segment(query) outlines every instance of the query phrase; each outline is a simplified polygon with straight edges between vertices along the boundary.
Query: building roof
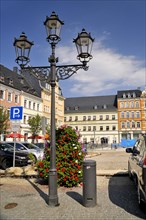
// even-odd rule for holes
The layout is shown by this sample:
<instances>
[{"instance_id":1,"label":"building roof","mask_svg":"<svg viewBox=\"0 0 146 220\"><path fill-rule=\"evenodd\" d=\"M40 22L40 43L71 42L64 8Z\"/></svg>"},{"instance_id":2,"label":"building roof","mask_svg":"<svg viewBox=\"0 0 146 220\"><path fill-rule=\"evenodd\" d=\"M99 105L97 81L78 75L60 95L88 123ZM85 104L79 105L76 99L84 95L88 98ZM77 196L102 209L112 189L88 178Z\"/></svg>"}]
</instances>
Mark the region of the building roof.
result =
<instances>
[{"instance_id":1,"label":"building roof","mask_svg":"<svg viewBox=\"0 0 146 220\"><path fill-rule=\"evenodd\" d=\"M136 89L134 90L127 90L117 91L117 98L135 98L140 97L142 92L140 91L142 90Z\"/></svg>"},{"instance_id":2,"label":"building roof","mask_svg":"<svg viewBox=\"0 0 146 220\"><path fill-rule=\"evenodd\" d=\"M29 83L26 77L21 74L18 73L9 69L2 65L0 65L0 83L15 89L20 91L24 91L25 92L35 96L40 97L39 91L35 90L34 86ZM16 68L15 69L16 71Z\"/></svg>"},{"instance_id":3,"label":"building roof","mask_svg":"<svg viewBox=\"0 0 146 220\"><path fill-rule=\"evenodd\" d=\"M111 111L115 111L117 108L117 96L115 95L110 95L108 96L102 96L84 97L66 98L65 101L65 113L85 112L93 112L106 111L104 112Z\"/></svg>"}]
</instances>

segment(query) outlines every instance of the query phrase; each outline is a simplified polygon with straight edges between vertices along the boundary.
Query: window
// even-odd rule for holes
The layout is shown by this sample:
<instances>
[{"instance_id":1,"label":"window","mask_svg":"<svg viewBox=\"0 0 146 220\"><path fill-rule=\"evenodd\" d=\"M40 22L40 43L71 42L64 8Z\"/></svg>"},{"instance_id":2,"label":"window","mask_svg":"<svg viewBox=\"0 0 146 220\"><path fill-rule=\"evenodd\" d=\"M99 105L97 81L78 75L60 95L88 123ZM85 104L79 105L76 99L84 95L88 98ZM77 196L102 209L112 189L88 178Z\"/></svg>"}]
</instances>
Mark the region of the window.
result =
<instances>
[{"instance_id":1,"label":"window","mask_svg":"<svg viewBox=\"0 0 146 220\"><path fill-rule=\"evenodd\" d=\"M137 122L137 128L140 128L140 122Z\"/></svg>"},{"instance_id":2,"label":"window","mask_svg":"<svg viewBox=\"0 0 146 220\"><path fill-rule=\"evenodd\" d=\"M96 105L95 104L94 109L97 109L99 107Z\"/></svg>"},{"instance_id":3,"label":"window","mask_svg":"<svg viewBox=\"0 0 146 220\"><path fill-rule=\"evenodd\" d=\"M35 110L35 103L33 103L33 110Z\"/></svg>"},{"instance_id":4,"label":"window","mask_svg":"<svg viewBox=\"0 0 146 220\"><path fill-rule=\"evenodd\" d=\"M136 112L136 118L140 118L140 112Z\"/></svg>"},{"instance_id":5,"label":"window","mask_svg":"<svg viewBox=\"0 0 146 220\"><path fill-rule=\"evenodd\" d=\"M134 102L131 102L131 108L134 108Z\"/></svg>"},{"instance_id":6,"label":"window","mask_svg":"<svg viewBox=\"0 0 146 220\"><path fill-rule=\"evenodd\" d=\"M66 110L69 111L70 109L70 107L66 107Z\"/></svg>"},{"instance_id":7,"label":"window","mask_svg":"<svg viewBox=\"0 0 146 220\"><path fill-rule=\"evenodd\" d=\"M130 114L129 112L126 112L126 118L129 118Z\"/></svg>"},{"instance_id":8,"label":"window","mask_svg":"<svg viewBox=\"0 0 146 220\"><path fill-rule=\"evenodd\" d=\"M70 116L69 119L69 121L72 121L72 116Z\"/></svg>"},{"instance_id":9,"label":"window","mask_svg":"<svg viewBox=\"0 0 146 220\"><path fill-rule=\"evenodd\" d=\"M134 112L131 112L131 117L134 118Z\"/></svg>"},{"instance_id":10,"label":"window","mask_svg":"<svg viewBox=\"0 0 146 220\"><path fill-rule=\"evenodd\" d=\"M139 102L136 102L136 108L139 108Z\"/></svg>"},{"instance_id":11,"label":"window","mask_svg":"<svg viewBox=\"0 0 146 220\"><path fill-rule=\"evenodd\" d=\"M96 116L93 116L93 120L96 120Z\"/></svg>"},{"instance_id":12,"label":"window","mask_svg":"<svg viewBox=\"0 0 146 220\"><path fill-rule=\"evenodd\" d=\"M131 122L127 121L127 128L130 128L130 123Z\"/></svg>"},{"instance_id":13,"label":"window","mask_svg":"<svg viewBox=\"0 0 146 220\"><path fill-rule=\"evenodd\" d=\"M99 117L99 120L103 120L103 116L101 114Z\"/></svg>"},{"instance_id":14,"label":"window","mask_svg":"<svg viewBox=\"0 0 146 220\"><path fill-rule=\"evenodd\" d=\"M100 126L100 131L103 131L103 126Z\"/></svg>"},{"instance_id":15,"label":"window","mask_svg":"<svg viewBox=\"0 0 146 220\"><path fill-rule=\"evenodd\" d=\"M86 131L86 126L83 126L83 131Z\"/></svg>"},{"instance_id":16,"label":"window","mask_svg":"<svg viewBox=\"0 0 146 220\"><path fill-rule=\"evenodd\" d=\"M78 121L78 116L75 116L75 121Z\"/></svg>"},{"instance_id":17,"label":"window","mask_svg":"<svg viewBox=\"0 0 146 220\"><path fill-rule=\"evenodd\" d=\"M26 124L26 116L24 116L23 119L23 123Z\"/></svg>"},{"instance_id":18,"label":"window","mask_svg":"<svg viewBox=\"0 0 146 220\"><path fill-rule=\"evenodd\" d=\"M83 116L83 121L86 121L86 116Z\"/></svg>"},{"instance_id":19,"label":"window","mask_svg":"<svg viewBox=\"0 0 146 220\"><path fill-rule=\"evenodd\" d=\"M126 98L126 94L124 92L123 94L123 98Z\"/></svg>"},{"instance_id":20,"label":"window","mask_svg":"<svg viewBox=\"0 0 146 220\"><path fill-rule=\"evenodd\" d=\"M13 86L13 80L11 78L9 81L9 85Z\"/></svg>"},{"instance_id":21,"label":"window","mask_svg":"<svg viewBox=\"0 0 146 220\"><path fill-rule=\"evenodd\" d=\"M88 126L88 131L91 131L91 126Z\"/></svg>"},{"instance_id":22,"label":"window","mask_svg":"<svg viewBox=\"0 0 146 220\"><path fill-rule=\"evenodd\" d=\"M106 120L109 120L109 115L106 115Z\"/></svg>"},{"instance_id":23,"label":"window","mask_svg":"<svg viewBox=\"0 0 146 220\"><path fill-rule=\"evenodd\" d=\"M4 99L4 91L2 90L0 90L0 99Z\"/></svg>"},{"instance_id":24,"label":"window","mask_svg":"<svg viewBox=\"0 0 146 220\"><path fill-rule=\"evenodd\" d=\"M122 101L120 104L120 108L124 108L124 103Z\"/></svg>"},{"instance_id":25,"label":"window","mask_svg":"<svg viewBox=\"0 0 146 220\"><path fill-rule=\"evenodd\" d=\"M124 112L121 112L121 118L124 118Z\"/></svg>"},{"instance_id":26,"label":"window","mask_svg":"<svg viewBox=\"0 0 146 220\"><path fill-rule=\"evenodd\" d=\"M145 109L146 107L146 102L145 100L144 107Z\"/></svg>"},{"instance_id":27,"label":"window","mask_svg":"<svg viewBox=\"0 0 146 220\"><path fill-rule=\"evenodd\" d=\"M129 106L129 102L126 102L125 105L126 108L130 107Z\"/></svg>"},{"instance_id":28,"label":"window","mask_svg":"<svg viewBox=\"0 0 146 220\"><path fill-rule=\"evenodd\" d=\"M78 130L78 126L75 126L75 130L79 131Z\"/></svg>"},{"instance_id":29,"label":"window","mask_svg":"<svg viewBox=\"0 0 146 220\"><path fill-rule=\"evenodd\" d=\"M112 120L115 120L115 115L112 115Z\"/></svg>"},{"instance_id":30,"label":"window","mask_svg":"<svg viewBox=\"0 0 146 220\"><path fill-rule=\"evenodd\" d=\"M64 122L66 122L66 117L64 117Z\"/></svg>"},{"instance_id":31,"label":"window","mask_svg":"<svg viewBox=\"0 0 146 220\"><path fill-rule=\"evenodd\" d=\"M15 103L18 103L18 95L15 95Z\"/></svg>"},{"instance_id":32,"label":"window","mask_svg":"<svg viewBox=\"0 0 146 220\"><path fill-rule=\"evenodd\" d=\"M93 126L93 131L96 131L96 126Z\"/></svg>"},{"instance_id":33,"label":"window","mask_svg":"<svg viewBox=\"0 0 146 220\"><path fill-rule=\"evenodd\" d=\"M109 126L106 126L106 131L110 130L109 129Z\"/></svg>"},{"instance_id":34,"label":"window","mask_svg":"<svg viewBox=\"0 0 146 220\"><path fill-rule=\"evenodd\" d=\"M131 94L129 92L128 94L128 98L131 98Z\"/></svg>"},{"instance_id":35,"label":"window","mask_svg":"<svg viewBox=\"0 0 146 220\"><path fill-rule=\"evenodd\" d=\"M49 91L50 87L50 83L49 85L47 82L45 86L47 90L48 89Z\"/></svg>"},{"instance_id":36,"label":"window","mask_svg":"<svg viewBox=\"0 0 146 220\"><path fill-rule=\"evenodd\" d=\"M39 104L37 104L37 111L39 111Z\"/></svg>"},{"instance_id":37,"label":"window","mask_svg":"<svg viewBox=\"0 0 146 220\"><path fill-rule=\"evenodd\" d=\"M137 97L136 96L135 92L133 92L133 98Z\"/></svg>"},{"instance_id":38,"label":"window","mask_svg":"<svg viewBox=\"0 0 146 220\"><path fill-rule=\"evenodd\" d=\"M12 101L12 95L9 91L8 94L8 101Z\"/></svg>"},{"instance_id":39,"label":"window","mask_svg":"<svg viewBox=\"0 0 146 220\"><path fill-rule=\"evenodd\" d=\"M4 82L4 76L0 76L0 82Z\"/></svg>"},{"instance_id":40,"label":"window","mask_svg":"<svg viewBox=\"0 0 146 220\"><path fill-rule=\"evenodd\" d=\"M80 108L77 106L75 106L75 110L78 110Z\"/></svg>"},{"instance_id":41,"label":"window","mask_svg":"<svg viewBox=\"0 0 146 220\"><path fill-rule=\"evenodd\" d=\"M103 108L106 109L107 107L106 103L105 105L104 103Z\"/></svg>"},{"instance_id":42,"label":"window","mask_svg":"<svg viewBox=\"0 0 146 220\"><path fill-rule=\"evenodd\" d=\"M27 105L27 100L24 100L24 106L26 109Z\"/></svg>"},{"instance_id":43,"label":"window","mask_svg":"<svg viewBox=\"0 0 146 220\"><path fill-rule=\"evenodd\" d=\"M92 120L91 119L91 116L88 116L88 121Z\"/></svg>"},{"instance_id":44,"label":"window","mask_svg":"<svg viewBox=\"0 0 146 220\"><path fill-rule=\"evenodd\" d=\"M29 101L29 109L31 109L31 101Z\"/></svg>"},{"instance_id":45,"label":"window","mask_svg":"<svg viewBox=\"0 0 146 220\"><path fill-rule=\"evenodd\" d=\"M116 131L114 130L116 130L116 126L112 126L112 130Z\"/></svg>"},{"instance_id":46,"label":"window","mask_svg":"<svg viewBox=\"0 0 146 220\"><path fill-rule=\"evenodd\" d=\"M125 128L125 122L122 122L121 124L121 128Z\"/></svg>"},{"instance_id":47,"label":"window","mask_svg":"<svg viewBox=\"0 0 146 220\"><path fill-rule=\"evenodd\" d=\"M135 128L135 123L136 122L132 121L132 128Z\"/></svg>"}]
</instances>

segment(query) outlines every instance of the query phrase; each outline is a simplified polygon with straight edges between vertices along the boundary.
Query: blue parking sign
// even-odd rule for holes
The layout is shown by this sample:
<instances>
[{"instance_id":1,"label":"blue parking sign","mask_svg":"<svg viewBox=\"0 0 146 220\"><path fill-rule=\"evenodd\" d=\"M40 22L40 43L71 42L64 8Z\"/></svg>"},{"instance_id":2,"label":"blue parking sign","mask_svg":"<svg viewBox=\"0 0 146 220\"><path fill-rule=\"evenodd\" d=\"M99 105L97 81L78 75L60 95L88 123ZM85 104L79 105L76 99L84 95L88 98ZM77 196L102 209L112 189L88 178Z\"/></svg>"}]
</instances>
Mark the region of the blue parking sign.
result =
<instances>
[{"instance_id":1,"label":"blue parking sign","mask_svg":"<svg viewBox=\"0 0 146 220\"><path fill-rule=\"evenodd\" d=\"M23 116L23 107L21 106L13 106L15 107L11 107L10 110L10 120L22 120Z\"/></svg>"}]
</instances>

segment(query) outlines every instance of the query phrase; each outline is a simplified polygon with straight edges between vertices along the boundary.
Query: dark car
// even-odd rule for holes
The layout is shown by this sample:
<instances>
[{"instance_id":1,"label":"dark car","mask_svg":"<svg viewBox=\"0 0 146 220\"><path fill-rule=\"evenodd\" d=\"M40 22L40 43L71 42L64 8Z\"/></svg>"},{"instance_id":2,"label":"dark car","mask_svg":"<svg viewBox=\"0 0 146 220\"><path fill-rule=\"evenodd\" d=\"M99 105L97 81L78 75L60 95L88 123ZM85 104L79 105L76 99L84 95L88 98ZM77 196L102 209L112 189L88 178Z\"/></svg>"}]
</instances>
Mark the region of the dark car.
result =
<instances>
[{"instance_id":1,"label":"dark car","mask_svg":"<svg viewBox=\"0 0 146 220\"><path fill-rule=\"evenodd\" d=\"M140 139L136 141L135 146L132 148L127 148L126 151L127 153L131 153L131 154L128 161L128 169L129 177L134 180L135 183L137 188L138 200L139 206L142 208L146 207L146 136L141 136L141 138Z\"/></svg>"},{"instance_id":2,"label":"dark car","mask_svg":"<svg viewBox=\"0 0 146 220\"><path fill-rule=\"evenodd\" d=\"M2 167L2 169L5 169L13 166L13 147L10 145L6 143L0 142L0 167ZM27 166L30 160L28 154L26 153L16 151L15 154L15 166Z\"/></svg>"}]
</instances>

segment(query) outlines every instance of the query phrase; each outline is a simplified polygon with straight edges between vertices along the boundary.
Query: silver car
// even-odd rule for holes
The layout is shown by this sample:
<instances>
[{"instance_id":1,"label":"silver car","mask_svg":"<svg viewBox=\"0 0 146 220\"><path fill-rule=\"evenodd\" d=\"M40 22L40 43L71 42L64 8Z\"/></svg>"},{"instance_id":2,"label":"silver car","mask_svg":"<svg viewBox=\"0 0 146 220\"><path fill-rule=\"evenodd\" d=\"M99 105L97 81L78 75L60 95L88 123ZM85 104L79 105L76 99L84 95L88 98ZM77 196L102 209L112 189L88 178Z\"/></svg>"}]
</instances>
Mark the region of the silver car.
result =
<instances>
[{"instance_id":1,"label":"silver car","mask_svg":"<svg viewBox=\"0 0 146 220\"><path fill-rule=\"evenodd\" d=\"M16 151L20 151L30 153L34 156L34 159L35 161L43 159L44 152L43 151L43 150L38 147L34 144L26 142L21 142L15 141L17 142L5 142L13 146L14 148L14 143L16 143L15 148L16 146Z\"/></svg>"},{"instance_id":2,"label":"silver car","mask_svg":"<svg viewBox=\"0 0 146 220\"><path fill-rule=\"evenodd\" d=\"M128 161L128 167L129 177L134 180L135 183L137 188L138 200L139 206L142 208L146 207L146 136L142 136L136 143L134 147L132 148L127 148L126 151L127 153L131 153L131 154Z\"/></svg>"}]
</instances>

